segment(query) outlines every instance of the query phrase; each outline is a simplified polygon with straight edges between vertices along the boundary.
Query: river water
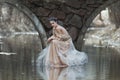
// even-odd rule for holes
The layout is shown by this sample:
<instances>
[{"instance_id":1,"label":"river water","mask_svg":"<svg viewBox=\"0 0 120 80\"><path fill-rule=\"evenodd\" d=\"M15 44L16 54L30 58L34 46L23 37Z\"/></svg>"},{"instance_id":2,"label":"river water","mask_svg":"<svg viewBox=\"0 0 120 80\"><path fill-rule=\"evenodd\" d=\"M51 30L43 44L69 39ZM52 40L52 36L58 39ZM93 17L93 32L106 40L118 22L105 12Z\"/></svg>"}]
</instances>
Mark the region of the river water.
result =
<instances>
[{"instance_id":1,"label":"river water","mask_svg":"<svg viewBox=\"0 0 120 80\"><path fill-rule=\"evenodd\" d=\"M82 51L86 52L87 56L88 54L89 61L86 65L82 66L78 66L65 68L49 69L51 68L38 68L37 69L36 64L34 61L37 57L37 56L40 51L38 45L39 41L36 45L36 42L40 39L36 38L31 38L27 37L27 38L31 39L27 44L24 39L24 42L26 43L22 44L16 39L12 38L14 40L16 40L17 41L11 44L5 39L2 41L7 45L3 45L2 52L0 52L0 80L120 80L120 68L119 70L120 64L120 52L108 47L102 47L84 46L82 50ZM22 45L27 45L25 46ZM19 37L18 35L17 37Z\"/></svg>"},{"instance_id":2,"label":"river water","mask_svg":"<svg viewBox=\"0 0 120 80\"><path fill-rule=\"evenodd\" d=\"M115 51L114 49L102 47L95 47L89 46L85 46L85 48L83 49L86 53L87 51L87 53L89 57L89 64L88 62L86 70L87 74L87 75L84 80L120 80L120 75L119 77L120 73L120 68L119 70L120 64L119 65L120 61L120 52Z\"/></svg>"}]
</instances>

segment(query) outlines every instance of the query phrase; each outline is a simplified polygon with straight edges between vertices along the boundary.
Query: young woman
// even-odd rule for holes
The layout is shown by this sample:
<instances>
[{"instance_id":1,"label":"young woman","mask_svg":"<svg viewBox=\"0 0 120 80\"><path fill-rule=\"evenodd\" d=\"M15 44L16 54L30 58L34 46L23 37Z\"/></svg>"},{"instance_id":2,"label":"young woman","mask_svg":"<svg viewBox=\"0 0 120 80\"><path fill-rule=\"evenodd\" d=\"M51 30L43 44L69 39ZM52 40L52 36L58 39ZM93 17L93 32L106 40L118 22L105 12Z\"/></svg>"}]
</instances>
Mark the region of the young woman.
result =
<instances>
[{"instance_id":1,"label":"young woman","mask_svg":"<svg viewBox=\"0 0 120 80\"><path fill-rule=\"evenodd\" d=\"M53 29L53 34L49 39L48 37L48 41L49 45L44 49L43 50L40 54L37 60L37 64L42 65L54 67L63 67L77 65L82 65L86 63L87 63L88 57L87 59L87 55L83 52L78 52L80 51L76 50L73 44L72 39L68 33L65 28L58 24L58 20L55 18L53 17L49 19L51 25Z\"/></svg>"}]
</instances>

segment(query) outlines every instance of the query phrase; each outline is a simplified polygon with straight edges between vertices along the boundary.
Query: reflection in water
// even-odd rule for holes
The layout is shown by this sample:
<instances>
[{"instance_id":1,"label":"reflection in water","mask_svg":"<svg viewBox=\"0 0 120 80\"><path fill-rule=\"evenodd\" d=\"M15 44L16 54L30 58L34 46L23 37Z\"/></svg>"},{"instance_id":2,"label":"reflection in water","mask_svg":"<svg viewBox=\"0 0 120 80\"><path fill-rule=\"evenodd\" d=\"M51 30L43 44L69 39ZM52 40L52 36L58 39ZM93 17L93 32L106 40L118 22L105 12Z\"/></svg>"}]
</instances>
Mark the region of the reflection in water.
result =
<instances>
[{"instance_id":1,"label":"reflection in water","mask_svg":"<svg viewBox=\"0 0 120 80\"><path fill-rule=\"evenodd\" d=\"M33 61L36 57L37 53L40 52L41 48L41 43L39 38L38 35L37 35L33 33L34 34L23 35L25 34L20 34L12 35L6 38L1 38L1 42L2 42L1 46L0 59L0 80L34 80L35 77L35 80L36 80L38 79L34 76L36 75L34 70L35 68L31 61Z\"/></svg>"},{"instance_id":2,"label":"reflection in water","mask_svg":"<svg viewBox=\"0 0 120 80\"><path fill-rule=\"evenodd\" d=\"M119 70L120 64L119 65L120 61L120 52L118 52L115 50L110 48L100 47L98 47L86 46L82 49L88 53L89 60L88 64L87 64L84 66L76 67L60 68L54 69L42 67L40 68L38 65L37 71L39 74L40 79L43 80L120 80L120 68Z\"/></svg>"},{"instance_id":3,"label":"reflection in water","mask_svg":"<svg viewBox=\"0 0 120 80\"><path fill-rule=\"evenodd\" d=\"M0 54L5 55L10 55L15 54L17 53L12 53L4 52L0 52Z\"/></svg>"},{"instance_id":4,"label":"reflection in water","mask_svg":"<svg viewBox=\"0 0 120 80\"><path fill-rule=\"evenodd\" d=\"M37 53L41 51L42 48L41 43L41 39L39 37L38 33L35 28L35 26L33 22L26 14L14 6L10 4L6 3L1 3L0 6L0 80L36 80L38 79L34 76L36 75L34 69L36 67L32 67L35 66L32 62L36 57ZM40 24L38 23L37 23L38 25Z\"/></svg>"},{"instance_id":5,"label":"reflection in water","mask_svg":"<svg viewBox=\"0 0 120 80\"><path fill-rule=\"evenodd\" d=\"M38 37L38 35L25 35L21 34L23 35L17 35L11 38L10 37L2 39L3 41L3 45L2 43L3 48L3 50L2 48L3 54L1 51L0 58L0 80L120 80L120 52L110 48L100 47L96 47L86 46L82 49L87 53L89 59L89 63L84 66L80 67L72 67L56 69L44 68L43 66L43 69L39 67L38 66L36 70L36 63L34 63L34 66L31 62L32 60L37 58L37 55L40 51L40 43ZM4 55L6 54L10 54L12 55ZM36 74L37 71L40 74ZM17 53L15 54L11 54L12 53Z\"/></svg>"},{"instance_id":6,"label":"reflection in water","mask_svg":"<svg viewBox=\"0 0 120 80\"><path fill-rule=\"evenodd\" d=\"M45 80L77 80L77 78L81 79L79 78L84 78L85 76L85 68L84 70L85 66L78 66L63 68L52 68L44 67L36 66L38 67L37 70L40 76L43 76L41 77Z\"/></svg>"},{"instance_id":7,"label":"reflection in water","mask_svg":"<svg viewBox=\"0 0 120 80\"><path fill-rule=\"evenodd\" d=\"M115 50L110 48L100 47L98 48L90 46L86 46L82 49L87 52L88 52L89 60L89 62L86 68L87 76L84 80L120 80L120 75L119 77L120 72L120 68L119 70L120 64L119 65L120 61L120 52L118 52Z\"/></svg>"}]
</instances>

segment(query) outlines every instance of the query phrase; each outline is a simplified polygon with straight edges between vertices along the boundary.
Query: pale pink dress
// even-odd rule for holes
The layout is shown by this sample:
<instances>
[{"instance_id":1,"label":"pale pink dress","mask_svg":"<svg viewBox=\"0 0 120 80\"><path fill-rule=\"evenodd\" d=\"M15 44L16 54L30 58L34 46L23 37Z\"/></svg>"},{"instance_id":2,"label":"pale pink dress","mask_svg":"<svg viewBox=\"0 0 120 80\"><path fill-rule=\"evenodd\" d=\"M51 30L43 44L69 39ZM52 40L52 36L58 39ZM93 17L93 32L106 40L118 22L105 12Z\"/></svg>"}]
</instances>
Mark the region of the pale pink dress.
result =
<instances>
[{"instance_id":1,"label":"pale pink dress","mask_svg":"<svg viewBox=\"0 0 120 80\"><path fill-rule=\"evenodd\" d=\"M74 46L71 38L67 31L62 27L62 28L64 32L62 32L59 30L55 28L54 30L53 28L53 36L51 37L55 37L54 38L46 48L42 50L38 57L37 62L38 65L44 65L61 67L66 65L69 66L78 65L82 65L86 63L87 63L88 59L86 54L84 52L80 52L77 50L76 50Z\"/></svg>"}]
</instances>

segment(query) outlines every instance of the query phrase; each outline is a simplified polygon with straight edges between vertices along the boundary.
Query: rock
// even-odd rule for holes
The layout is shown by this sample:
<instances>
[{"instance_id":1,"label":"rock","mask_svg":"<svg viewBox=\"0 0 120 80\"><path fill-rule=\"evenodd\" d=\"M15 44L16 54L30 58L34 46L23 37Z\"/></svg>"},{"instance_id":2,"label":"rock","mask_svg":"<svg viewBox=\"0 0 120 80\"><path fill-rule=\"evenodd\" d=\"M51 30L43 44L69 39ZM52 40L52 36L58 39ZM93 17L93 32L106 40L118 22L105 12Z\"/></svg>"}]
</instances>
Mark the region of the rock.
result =
<instances>
[{"instance_id":1,"label":"rock","mask_svg":"<svg viewBox=\"0 0 120 80\"><path fill-rule=\"evenodd\" d=\"M72 26L69 30L68 33L69 31L70 36L71 36L73 41L76 40L77 36L78 36L78 32L79 30L75 27Z\"/></svg>"},{"instance_id":2,"label":"rock","mask_svg":"<svg viewBox=\"0 0 120 80\"><path fill-rule=\"evenodd\" d=\"M66 16L65 23L68 23L70 21L73 16L73 14L70 14Z\"/></svg>"},{"instance_id":3,"label":"rock","mask_svg":"<svg viewBox=\"0 0 120 80\"><path fill-rule=\"evenodd\" d=\"M91 7L96 8L100 6L100 4L89 4L88 7Z\"/></svg>"},{"instance_id":4,"label":"rock","mask_svg":"<svg viewBox=\"0 0 120 80\"><path fill-rule=\"evenodd\" d=\"M47 9L40 7L36 9L35 8L35 13L39 16L48 16L49 15L51 11Z\"/></svg>"},{"instance_id":5,"label":"rock","mask_svg":"<svg viewBox=\"0 0 120 80\"><path fill-rule=\"evenodd\" d=\"M51 3L44 3L44 8L53 9L55 9L59 7Z\"/></svg>"},{"instance_id":6,"label":"rock","mask_svg":"<svg viewBox=\"0 0 120 80\"><path fill-rule=\"evenodd\" d=\"M28 0L26 1L33 2L40 1L38 0ZM40 0L42 1L44 0Z\"/></svg>"},{"instance_id":7,"label":"rock","mask_svg":"<svg viewBox=\"0 0 120 80\"><path fill-rule=\"evenodd\" d=\"M35 6L39 7L43 6L43 1L35 1L33 2L29 2Z\"/></svg>"},{"instance_id":8,"label":"rock","mask_svg":"<svg viewBox=\"0 0 120 80\"><path fill-rule=\"evenodd\" d=\"M48 37L52 36L53 32L52 28L51 30L47 32L47 37L50 38Z\"/></svg>"},{"instance_id":9,"label":"rock","mask_svg":"<svg viewBox=\"0 0 120 80\"><path fill-rule=\"evenodd\" d=\"M94 4L95 2L95 0L86 0L86 4Z\"/></svg>"},{"instance_id":10,"label":"rock","mask_svg":"<svg viewBox=\"0 0 120 80\"><path fill-rule=\"evenodd\" d=\"M80 9L78 13L81 17L82 16L86 15L87 11L86 9Z\"/></svg>"},{"instance_id":11,"label":"rock","mask_svg":"<svg viewBox=\"0 0 120 80\"><path fill-rule=\"evenodd\" d=\"M58 6L62 5L61 4L61 1L63 0L50 0L52 1L49 0L49 2Z\"/></svg>"},{"instance_id":12,"label":"rock","mask_svg":"<svg viewBox=\"0 0 120 80\"><path fill-rule=\"evenodd\" d=\"M75 9L71 9L71 13L72 12L81 16L82 16L86 15L87 11L87 9L81 9L77 10Z\"/></svg>"},{"instance_id":13,"label":"rock","mask_svg":"<svg viewBox=\"0 0 120 80\"><path fill-rule=\"evenodd\" d=\"M41 19L46 28L51 28L50 23L49 25L49 21L47 17L44 17Z\"/></svg>"},{"instance_id":14,"label":"rock","mask_svg":"<svg viewBox=\"0 0 120 80\"><path fill-rule=\"evenodd\" d=\"M82 35L78 35L78 37L76 43L76 48L79 50L81 50L82 46L80 46L84 44L84 39L83 41L84 36L83 33L78 33ZM79 30L79 32L80 32L80 31Z\"/></svg>"},{"instance_id":15,"label":"rock","mask_svg":"<svg viewBox=\"0 0 120 80\"><path fill-rule=\"evenodd\" d=\"M71 12L71 8L63 4L62 6L61 4L61 7L62 11L68 14Z\"/></svg>"},{"instance_id":16,"label":"rock","mask_svg":"<svg viewBox=\"0 0 120 80\"><path fill-rule=\"evenodd\" d=\"M81 28L82 24L81 17L77 15L74 15L70 21L69 20L69 24L76 26L79 28Z\"/></svg>"},{"instance_id":17,"label":"rock","mask_svg":"<svg viewBox=\"0 0 120 80\"><path fill-rule=\"evenodd\" d=\"M57 10L53 10L51 14L50 13L50 17L57 17L59 19L65 19L65 13L61 11Z\"/></svg>"},{"instance_id":18,"label":"rock","mask_svg":"<svg viewBox=\"0 0 120 80\"><path fill-rule=\"evenodd\" d=\"M66 4L72 7L76 8L80 8L81 4L80 6L81 2L77 0L66 0L65 4Z\"/></svg>"}]
</instances>

